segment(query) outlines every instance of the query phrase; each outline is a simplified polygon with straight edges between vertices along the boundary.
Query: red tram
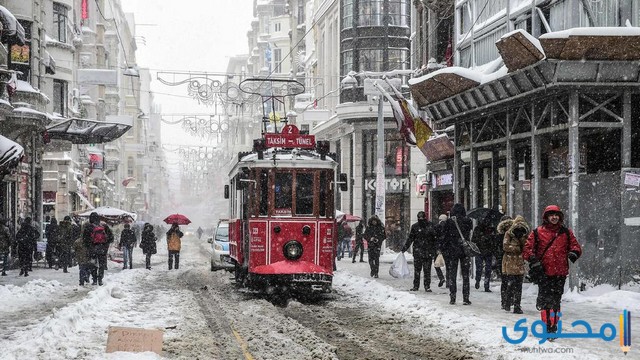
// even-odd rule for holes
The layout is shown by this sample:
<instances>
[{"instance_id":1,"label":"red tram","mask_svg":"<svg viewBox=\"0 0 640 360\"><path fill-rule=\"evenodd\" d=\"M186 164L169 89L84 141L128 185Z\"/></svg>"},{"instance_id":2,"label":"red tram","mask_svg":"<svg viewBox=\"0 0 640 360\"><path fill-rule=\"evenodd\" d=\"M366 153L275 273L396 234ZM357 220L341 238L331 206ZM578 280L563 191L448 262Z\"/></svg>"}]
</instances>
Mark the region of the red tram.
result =
<instances>
[{"instance_id":1,"label":"red tram","mask_svg":"<svg viewBox=\"0 0 640 360\"><path fill-rule=\"evenodd\" d=\"M336 187L346 191L346 175L336 176L337 163L329 153L329 143L324 141L315 142L315 136L299 134L295 125L285 125L280 133L265 133L262 139L254 140L254 148L252 152L238 154L238 161L229 173L230 185L225 185L225 197L230 200L229 242L230 258L235 267L235 279L238 284L266 294L294 293L311 294L331 291L333 272L334 244L336 233L334 194Z\"/></svg>"}]
</instances>

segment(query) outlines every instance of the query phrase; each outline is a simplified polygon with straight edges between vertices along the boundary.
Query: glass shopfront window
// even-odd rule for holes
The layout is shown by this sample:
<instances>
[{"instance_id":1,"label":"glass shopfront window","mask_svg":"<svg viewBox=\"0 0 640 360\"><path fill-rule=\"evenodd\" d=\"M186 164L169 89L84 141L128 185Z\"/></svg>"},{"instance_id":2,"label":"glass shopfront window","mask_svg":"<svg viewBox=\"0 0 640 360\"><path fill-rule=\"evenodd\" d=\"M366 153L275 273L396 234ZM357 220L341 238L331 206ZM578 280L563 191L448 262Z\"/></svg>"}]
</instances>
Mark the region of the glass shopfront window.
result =
<instances>
[{"instance_id":1,"label":"glass shopfront window","mask_svg":"<svg viewBox=\"0 0 640 360\"><path fill-rule=\"evenodd\" d=\"M380 49L363 49L359 51L359 67L360 71L367 71L380 72L385 70L383 67L383 54L384 50Z\"/></svg>"},{"instance_id":2,"label":"glass shopfront window","mask_svg":"<svg viewBox=\"0 0 640 360\"><path fill-rule=\"evenodd\" d=\"M358 26L382 26L382 19L384 11L384 0L361 0L359 4L358 14L359 18Z\"/></svg>"},{"instance_id":3,"label":"glass shopfront window","mask_svg":"<svg viewBox=\"0 0 640 360\"><path fill-rule=\"evenodd\" d=\"M343 0L342 7L342 29L348 29L353 27L353 0Z\"/></svg>"}]
</instances>

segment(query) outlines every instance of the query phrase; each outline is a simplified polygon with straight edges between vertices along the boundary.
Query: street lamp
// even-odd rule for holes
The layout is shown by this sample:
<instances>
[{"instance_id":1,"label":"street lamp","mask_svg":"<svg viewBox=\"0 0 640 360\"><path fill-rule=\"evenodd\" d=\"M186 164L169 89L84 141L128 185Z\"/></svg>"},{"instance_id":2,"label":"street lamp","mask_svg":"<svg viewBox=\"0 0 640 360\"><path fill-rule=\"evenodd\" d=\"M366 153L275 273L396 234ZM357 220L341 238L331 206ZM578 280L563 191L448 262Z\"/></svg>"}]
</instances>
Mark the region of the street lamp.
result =
<instances>
[{"instance_id":1,"label":"street lamp","mask_svg":"<svg viewBox=\"0 0 640 360\"><path fill-rule=\"evenodd\" d=\"M384 124L383 103L383 99L380 93L370 93L366 91L364 95L377 95L378 101L377 128L377 153L376 176L376 188L375 209L375 213L376 214L384 226L386 218L385 205L386 197L385 199L386 192L385 181L386 179L384 161ZM341 82L341 87L344 89L350 89L355 88L358 84L358 80L354 77L360 75L351 70Z\"/></svg>"}]
</instances>

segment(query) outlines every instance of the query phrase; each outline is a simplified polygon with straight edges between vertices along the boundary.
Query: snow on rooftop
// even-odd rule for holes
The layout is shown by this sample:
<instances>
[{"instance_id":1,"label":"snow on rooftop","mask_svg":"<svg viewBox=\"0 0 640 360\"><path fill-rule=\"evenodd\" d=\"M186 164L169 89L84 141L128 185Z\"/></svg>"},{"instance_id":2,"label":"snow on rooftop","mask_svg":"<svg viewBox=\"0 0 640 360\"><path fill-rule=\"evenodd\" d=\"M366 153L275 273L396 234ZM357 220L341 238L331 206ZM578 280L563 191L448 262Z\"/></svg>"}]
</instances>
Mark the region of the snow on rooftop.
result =
<instances>
[{"instance_id":1,"label":"snow on rooftop","mask_svg":"<svg viewBox=\"0 0 640 360\"><path fill-rule=\"evenodd\" d=\"M23 80L17 80L16 85L16 90L18 91L25 92L40 93L40 91L39 91L34 88L33 88L31 84Z\"/></svg>"}]
</instances>

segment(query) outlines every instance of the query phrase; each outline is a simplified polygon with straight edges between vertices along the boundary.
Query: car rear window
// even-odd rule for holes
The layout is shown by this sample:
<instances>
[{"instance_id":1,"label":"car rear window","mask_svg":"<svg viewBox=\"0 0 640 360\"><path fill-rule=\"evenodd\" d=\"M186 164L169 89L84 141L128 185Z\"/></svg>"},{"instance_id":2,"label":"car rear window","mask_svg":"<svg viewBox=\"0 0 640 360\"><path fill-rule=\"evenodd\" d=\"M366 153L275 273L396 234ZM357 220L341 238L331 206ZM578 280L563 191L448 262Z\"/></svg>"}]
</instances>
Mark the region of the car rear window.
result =
<instances>
[{"instance_id":1,"label":"car rear window","mask_svg":"<svg viewBox=\"0 0 640 360\"><path fill-rule=\"evenodd\" d=\"M229 234L228 230L229 232L228 224L220 224L217 229L216 232L216 240L224 241L228 241Z\"/></svg>"}]
</instances>

